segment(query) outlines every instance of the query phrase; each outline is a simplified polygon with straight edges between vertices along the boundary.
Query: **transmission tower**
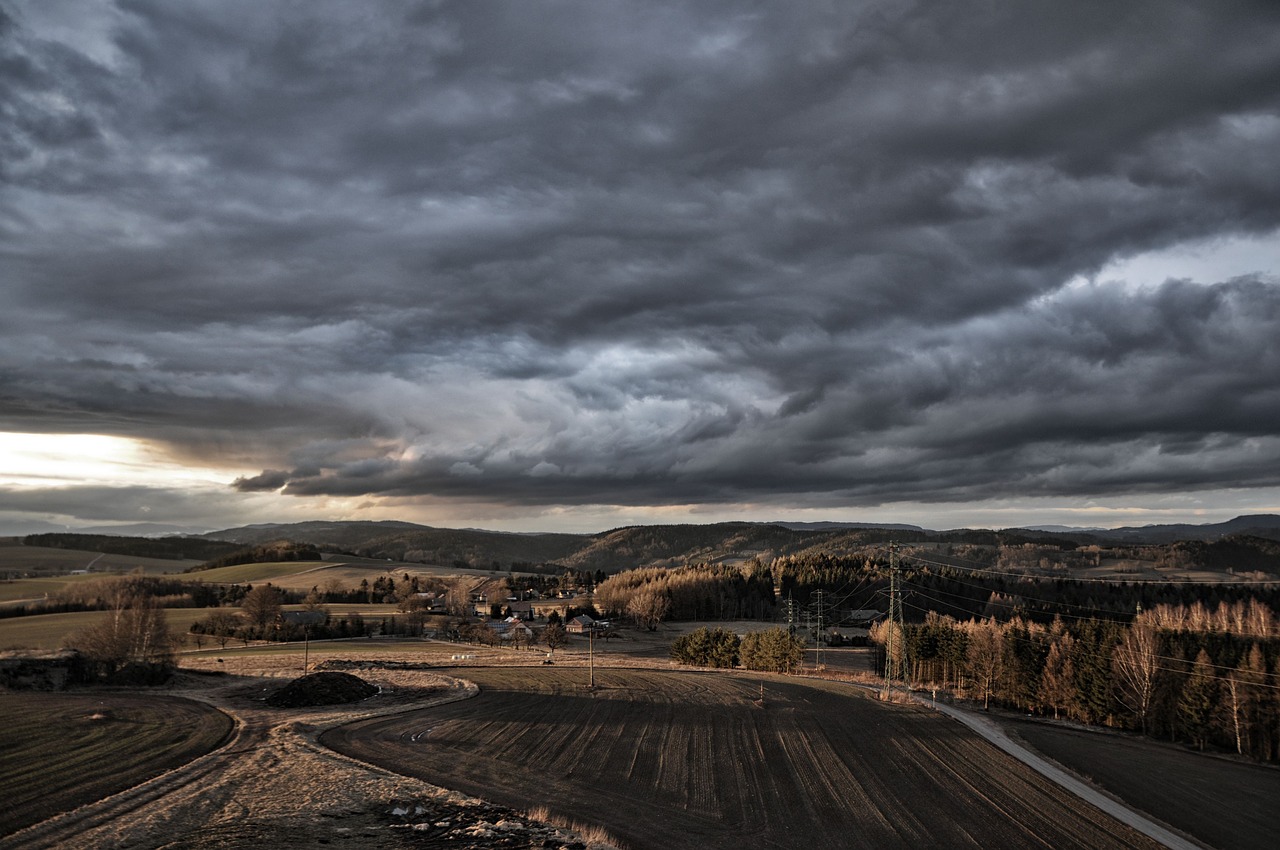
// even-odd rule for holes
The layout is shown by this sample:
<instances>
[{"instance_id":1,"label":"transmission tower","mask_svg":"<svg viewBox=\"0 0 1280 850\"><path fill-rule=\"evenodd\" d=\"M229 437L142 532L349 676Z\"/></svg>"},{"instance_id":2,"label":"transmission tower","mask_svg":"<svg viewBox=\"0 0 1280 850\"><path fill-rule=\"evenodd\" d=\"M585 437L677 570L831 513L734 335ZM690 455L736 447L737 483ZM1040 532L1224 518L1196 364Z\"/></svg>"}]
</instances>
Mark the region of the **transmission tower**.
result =
<instances>
[{"instance_id":1,"label":"transmission tower","mask_svg":"<svg viewBox=\"0 0 1280 850\"><path fill-rule=\"evenodd\" d=\"M883 697L887 702L891 697L895 682L903 677L902 658L905 653L905 634L902 616L900 570L897 558L897 544L890 542L890 578L888 624L886 639L885 679Z\"/></svg>"},{"instance_id":2,"label":"transmission tower","mask_svg":"<svg viewBox=\"0 0 1280 850\"><path fill-rule=\"evenodd\" d=\"M816 593L817 622L816 645L816 653L815 657L816 665L820 667L824 664L823 645L823 592L820 588Z\"/></svg>"}]
</instances>

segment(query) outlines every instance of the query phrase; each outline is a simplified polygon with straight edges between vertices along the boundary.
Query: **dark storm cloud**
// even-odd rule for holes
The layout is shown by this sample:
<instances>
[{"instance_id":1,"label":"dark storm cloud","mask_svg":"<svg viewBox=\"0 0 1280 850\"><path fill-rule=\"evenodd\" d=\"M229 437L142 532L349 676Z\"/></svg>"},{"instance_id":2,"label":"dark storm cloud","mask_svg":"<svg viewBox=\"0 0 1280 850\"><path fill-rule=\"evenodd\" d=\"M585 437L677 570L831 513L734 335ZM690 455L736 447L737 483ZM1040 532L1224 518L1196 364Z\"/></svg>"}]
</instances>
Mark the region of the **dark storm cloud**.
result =
<instances>
[{"instance_id":1,"label":"dark storm cloud","mask_svg":"<svg viewBox=\"0 0 1280 850\"><path fill-rule=\"evenodd\" d=\"M162 441L191 459L266 471L237 479L236 490L315 494L459 497L517 504L672 504L745 501L822 505L1274 486L1280 401L1275 270L1140 289L1117 283L1065 286L1115 260L1198 240L1267 234L1280 227L1280 7L1246 2L757 4L673 3L187 5L124 0L114 6L4 3L0 24L0 428L115 433Z\"/></svg>"},{"instance_id":2,"label":"dark storm cloud","mask_svg":"<svg viewBox=\"0 0 1280 850\"><path fill-rule=\"evenodd\" d=\"M64 516L94 522L144 521L153 518L161 518L166 522L184 522L201 523L211 515L234 515L237 508L233 499L209 492L194 493L187 489L146 486L77 486L36 491L0 487L0 523L25 515Z\"/></svg>"}]
</instances>

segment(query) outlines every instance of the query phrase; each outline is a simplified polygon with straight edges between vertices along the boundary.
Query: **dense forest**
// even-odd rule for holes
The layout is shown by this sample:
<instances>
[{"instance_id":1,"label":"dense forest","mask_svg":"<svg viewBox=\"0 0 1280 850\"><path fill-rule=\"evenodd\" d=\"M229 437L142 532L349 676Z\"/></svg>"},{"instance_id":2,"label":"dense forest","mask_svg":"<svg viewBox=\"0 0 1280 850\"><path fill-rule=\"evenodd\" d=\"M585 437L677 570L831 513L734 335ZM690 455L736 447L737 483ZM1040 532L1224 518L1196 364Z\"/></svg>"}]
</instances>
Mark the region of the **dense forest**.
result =
<instances>
[{"instance_id":1,"label":"dense forest","mask_svg":"<svg viewBox=\"0 0 1280 850\"><path fill-rule=\"evenodd\" d=\"M783 623L814 641L830 637L811 628L814 621L838 628L857 616L873 615L872 640L883 649L890 646L899 677L917 687L951 689L983 703L1128 729L1204 747L1218 747L1263 760L1280 762L1280 588L1274 583L1115 582L1005 574L952 557L944 564L933 552L918 556L908 547L900 560L904 634L892 640L885 612L891 572L886 550L859 557L836 557L824 553L737 565L706 564L670 569L646 568L613 575L596 587L595 604L604 612L645 625L660 620L759 620ZM702 664L720 656L700 643L677 648Z\"/></svg>"},{"instance_id":2,"label":"dense forest","mask_svg":"<svg viewBox=\"0 0 1280 850\"><path fill-rule=\"evenodd\" d=\"M1162 605L1125 623L1095 618L1056 619L1047 625L1015 617L1002 621L994 617L964 621L929 613L923 622L906 624L904 640L891 639L892 625L883 621L873 630L880 646L893 648L893 668L916 687L954 689L987 705L999 705L1025 712L1123 728L1204 748L1211 745L1262 760L1280 761L1280 642L1275 611L1253 600L1219 605L1215 610L1202 605Z\"/></svg>"},{"instance_id":3,"label":"dense forest","mask_svg":"<svg viewBox=\"0 0 1280 850\"><path fill-rule=\"evenodd\" d=\"M135 537L62 533L31 534L23 538L23 545L106 553L132 557L177 560L196 560L205 561L223 556L240 548L234 543L197 537Z\"/></svg>"},{"instance_id":4,"label":"dense forest","mask_svg":"<svg viewBox=\"0 0 1280 850\"><path fill-rule=\"evenodd\" d=\"M188 568L185 572L195 572L222 567L256 563L270 563L296 561L318 561L322 559L322 553L310 544L283 540L256 546L236 549L219 557L194 567Z\"/></svg>"}]
</instances>

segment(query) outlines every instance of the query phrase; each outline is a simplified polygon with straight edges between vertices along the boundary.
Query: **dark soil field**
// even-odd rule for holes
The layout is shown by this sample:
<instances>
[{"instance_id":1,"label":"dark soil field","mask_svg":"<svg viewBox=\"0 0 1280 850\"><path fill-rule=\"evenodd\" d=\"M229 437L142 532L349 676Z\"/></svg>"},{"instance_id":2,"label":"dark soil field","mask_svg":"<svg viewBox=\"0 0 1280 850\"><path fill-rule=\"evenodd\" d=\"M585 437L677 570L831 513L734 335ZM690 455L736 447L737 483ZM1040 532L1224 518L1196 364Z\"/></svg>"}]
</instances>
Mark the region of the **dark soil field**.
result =
<instances>
[{"instance_id":1,"label":"dark soil field","mask_svg":"<svg viewBox=\"0 0 1280 850\"><path fill-rule=\"evenodd\" d=\"M508 806L544 806L557 816L601 827L631 850L648 848L841 847L1123 848L1157 846L1063 791L946 718L918 706L886 706L850 686L813 680L766 678L764 706L756 704L761 679L731 675L613 669L597 670L598 691L588 691L586 670L542 667L466 669L455 673L481 685L481 695L465 702L353 723L324 733L322 742L345 754Z\"/></svg>"},{"instance_id":2,"label":"dark soil field","mask_svg":"<svg viewBox=\"0 0 1280 850\"><path fill-rule=\"evenodd\" d=\"M1085 777L1127 803L1216 848L1271 850L1280 845L1280 769L1197 753L1175 746L1112 733L1064 728L1022 721L1009 721L1006 727L1041 753Z\"/></svg>"},{"instance_id":3,"label":"dark soil field","mask_svg":"<svg viewBox=\"0 0 1280 850\"><path fill-rule=\"evenodd\" d=\"M128 788L216 748L230 736L232 718L199 702L162 695L105 693L81 694L0 692L0 811L0 837L50 816Z\"/></svg>"}]
</instances>

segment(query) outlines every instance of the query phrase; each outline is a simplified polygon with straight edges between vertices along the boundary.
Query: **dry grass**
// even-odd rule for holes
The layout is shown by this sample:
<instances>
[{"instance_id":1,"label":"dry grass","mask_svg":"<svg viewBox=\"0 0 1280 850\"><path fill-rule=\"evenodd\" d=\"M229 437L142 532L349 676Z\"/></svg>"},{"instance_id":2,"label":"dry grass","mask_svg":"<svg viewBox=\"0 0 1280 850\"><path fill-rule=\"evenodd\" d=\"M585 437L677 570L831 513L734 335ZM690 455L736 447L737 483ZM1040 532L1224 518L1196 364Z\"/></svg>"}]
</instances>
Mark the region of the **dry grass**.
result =
<instances>
[{"instance_id":1,"label":"dry grass","mask_svg":"<svg viewBox=\"0 0 1280 850\"><path fill-rule=\"evenodd\" d=\"M546 806L538 806L529 810L526 815L529 819L572 831L587 846L588 850L625 850L624 846L601 826L583 823L574 819L561 816L553 813Z\"/></svg>"}]
</instances>

